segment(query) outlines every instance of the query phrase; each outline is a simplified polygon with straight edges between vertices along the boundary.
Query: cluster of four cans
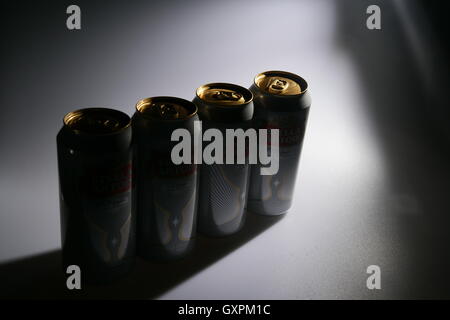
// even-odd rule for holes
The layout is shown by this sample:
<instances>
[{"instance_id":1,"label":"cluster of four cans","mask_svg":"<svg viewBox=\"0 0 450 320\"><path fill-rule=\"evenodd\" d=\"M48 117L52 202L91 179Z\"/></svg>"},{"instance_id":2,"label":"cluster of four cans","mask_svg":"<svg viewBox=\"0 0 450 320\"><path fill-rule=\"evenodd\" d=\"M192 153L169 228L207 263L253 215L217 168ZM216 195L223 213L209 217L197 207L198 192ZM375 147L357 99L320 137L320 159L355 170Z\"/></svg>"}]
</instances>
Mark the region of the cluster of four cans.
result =
<instances>
[{"instance_id":1,"label":"cluster of four cans","mask_svg":"<svg viewBox=\"0 0 450 320\"><path fill-rule=\"evenodd\" d=\"M209 236L227 236L242 229L247 211L268 215L277 215L286 212L291 206L297 170L309 108L311 103L306 81L295 74L279 71L269 71L258 75L249 90L237 85L222 83L207 84L198 88L193 102L173 97L157 97L144 99L138 102L132 119L120 111L102 108L90 108L71 112L64 117L64 125L57 137L59 171L63 266L78 265L83 271L83 279L89 282L108 282L128 272L133 267L135 251L144 258L162 260L177 259L187 254L192 247L196 229ZM171 151L177 142L171 139L174 130L184 128L193 136L198 127L199 119L204 131L213 128L225 134L225 129L279 129L279 171L273 175L260 175L261 164L229 164L225 163L203 164L190 163L174 164L171 158ZM271 152L269 140L267 150Z\"/></svg>"}]
</instances>

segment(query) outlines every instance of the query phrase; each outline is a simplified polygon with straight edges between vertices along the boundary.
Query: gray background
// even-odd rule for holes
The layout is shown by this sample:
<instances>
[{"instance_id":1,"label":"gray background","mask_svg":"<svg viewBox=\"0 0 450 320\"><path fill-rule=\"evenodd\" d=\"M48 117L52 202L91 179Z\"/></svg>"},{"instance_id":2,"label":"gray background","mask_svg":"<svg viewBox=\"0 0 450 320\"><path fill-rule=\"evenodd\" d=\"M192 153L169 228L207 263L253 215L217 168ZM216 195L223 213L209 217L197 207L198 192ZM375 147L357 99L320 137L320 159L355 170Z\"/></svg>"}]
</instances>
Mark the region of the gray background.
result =
<instances>
[{"instance_id":1,"label":"gray background","mask_svg":"<svg viewBox=\"0 0 450 320\"><path fill-rule=\"evenodd\" d=\"M2 296L51 297L125 297L179 299L427 298L450 297L447 273L450 265L449 200L450 183L447 104L443 93L448 88L447 65L442 49L427 20L414 1L353 1L311 0L285 1L197 1L126 2L113 1L90 3L78 2L82 12L82 31L66 30L66 7L72 2L7 4L2 10L2 43L0 113L0 282ZM305 139L293 207L285 217L276 221L251 216L243 233L229 239L200 239L197 251L187 260L162 266L139 260L135 270L128 278L111 287L69 294L63 289L59 266L60 235L56 149L56 135L67 112L81 107L98 106L115 107L132 115L136 101L148 96L173 95L192 100L196 87L209 82L230 82L249 87L255 74L268 70L287 70L303 76L309 83L313 102ZM382 8L382 31L370 31L365 27L366 7L376 3ZM366 289L366 268L372 264L381 266L382 290Z\"/></svg>"}]
</instances>

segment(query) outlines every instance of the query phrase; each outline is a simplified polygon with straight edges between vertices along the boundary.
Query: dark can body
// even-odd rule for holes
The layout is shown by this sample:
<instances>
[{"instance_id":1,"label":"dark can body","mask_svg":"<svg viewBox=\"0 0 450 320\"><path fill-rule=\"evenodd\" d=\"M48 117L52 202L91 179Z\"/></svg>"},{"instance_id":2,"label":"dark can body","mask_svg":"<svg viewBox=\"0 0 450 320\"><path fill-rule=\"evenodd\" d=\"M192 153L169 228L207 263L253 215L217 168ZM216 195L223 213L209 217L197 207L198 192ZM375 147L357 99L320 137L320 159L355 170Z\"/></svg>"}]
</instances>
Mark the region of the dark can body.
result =
<instances>
[{"instance_id":1,"label":"dark can body","mask_svg":"<svg viewBox=\"0 0 450 320\"><path fill-rule=\"evenodd\" d=\"M254 125L256 129L279 129L279 171L273 175L260 175L261 164L252 165L249 194L247 207L249 211L265 215L276 215L285 213L291 207L299 162L311 100L305 80L295 74L279 71L269 71L258 75L250 89L254 96L255 111L254 116ZM268 145L269 153L272 148Z\"/></svg>"},{"instance_id":2,"label":"dark can body","mask_svg":"<svg viewBox=\"0 0 450 320\"><path fill-rule=\"evenodd\" d=\"M195 122L198 118L196 106L192 102L182 99L171 97L154 97L139 101L136 107L136 111L132 119L135 155L133 163L136 181L136 205L138 221L138 254L146 259L163 260L169 260L183 257L191 250L194 244L196 229L196 213L198 193L198 176L197 165L192 162L188 163L174 164L171 158L171 149L179 142L171 141L172 132L177 129L186 129L193 137Z\"/></svg>"},{"instance_id":3,"label":"dark can body","mask_svg":"<svg viewBox=\"0 0 450 320\"><path fill-rule=\"evenodd\" d=\"M64 271L70 265L78 265L81 270L81 280L90 283L109 282L127 273L132 268L135 258L135 248L134 215L132 211L132 173L131 169L132 159L130 118L126 114L116 110L101 108L90 108L71 112L64 117L64 125L57 135L57 144L60 196L62 254Z\"/></svg>"},{"instance_id":4,"label":"dark can body","mask_svg":"<svg viewBox=\"0 0 450 320\"><path fill-rule=\"evenodd\" d=\"M202 163L200 177L200 194L198 212L199 232L211 236L225 236L235 233L241 229L245 221L245 211L250 173L250 166L247 161L243 164L227 164L221 164L210 164ZM193 101L198 107L203 133L212 128L220 130L224 138L226 135L226 129L247 129L252 127L253 105L251 92L244 88L236 85L223 83L214 83L200 87L197 91L197 95ZM224 139L223 159L226 158L225 138ZM212 95L210 100L204 97L205 92ZM218 95L218 100L214 101L213 95ZM203 142L203 148L209 143Z\"/></svg>"}]
</instances>

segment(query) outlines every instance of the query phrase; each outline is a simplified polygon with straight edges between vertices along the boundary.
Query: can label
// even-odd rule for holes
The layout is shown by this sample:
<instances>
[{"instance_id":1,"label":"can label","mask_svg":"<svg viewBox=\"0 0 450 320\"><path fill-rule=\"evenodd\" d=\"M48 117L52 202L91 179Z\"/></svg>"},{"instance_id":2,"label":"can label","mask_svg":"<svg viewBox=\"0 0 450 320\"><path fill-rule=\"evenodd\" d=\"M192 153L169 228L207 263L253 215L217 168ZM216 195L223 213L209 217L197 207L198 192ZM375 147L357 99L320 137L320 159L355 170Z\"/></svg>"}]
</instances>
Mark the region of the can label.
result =
<instances>
[{"instance_id":1,"label":"can label","mask_svg":"<svg viewBox=\"0 0 450 320\"><path fill-rule=\"evenodd\" d=\"M97 165L90 165L86 168L85 173L82 177L80 185L81 189L81 194L84 194L83 201L83 207L84 217L87 223L90 243L97 255L103 263L113 266L120 263L125 256L129 245L131 229L131 192L132 170L131 161L126 163L104 167Z\"/></svg>"},{"instance_id":2,"label":"can label","mask_svg":"<svg viewBox=\"0 0 450 320\"><path fill-rule=\"evenodd\" d=\"M249 167L249 164L237 164L233 165L221 164L206 165L202 169L202 182L210 188L208 199L208 205L214 225L221 226L231 222L237 219L241 219L246 202Z\"/></svg>"},{"instance_id":3,"label":"can label","mask_svg":"<svg viewBox=\"0 0 450 320\"><path fill-rule=\"evenodd\" d=\"M126 164L107 168L101 167L88 169L85 178L85 182L83 188L87 193L89 195L93 197L107 197L122 193L130 190L131 186L132 168L131 162Z\"/></svg>"},{"instance_id":4,"label":"can label","mask_svg":"<svg viewBox=\"0 0 450 320\"><path fill-rule=\"evenodd\" d=\"M195 173L198 167L193 163L189 164L174 164L171 158L171 154L166 151L163 152L152 152L151 157L148 162L148 165L150 177L161 178L177 178L182 177L189 176Z\"/></svg>"},{"instance_id":5,"label":"can label","mask_svg":"<svg viewBox=\"0 0 450 320\"><path fill-rule=\"evenodd\" d=\"M290 123L285 124L281 123L271 122L264 129L279 129L279 147L285 147L292 146L301 144L302 139L302 128L297 125L299 124L288 124ZM268 145L271 145L270 136L268 136ZM284 125L291 125L293 126L280 127Z\"/></svg>"},{"instance_id":6,"label":"can label","mask_svg":"<svg viewBox=\"0 0 450 320\"><path fill-rule=\"evenodd\" d=\"M152 213L151 217L147 217L154 222L149 221L143 224L154 224L153 228L152 243L165 245L166 250L177 251L179 246L183 247L185 242L190 240L193 236L196 198L197 194L196 186L197 182L197 164L179 164L177 165L172 162L170 153L165 150L157 150L149 148L145 153L146 155L143 166L146 189L142 191L146 196L141 201L146 209L145 212Z\"/></svg>"},{"instance_id":7,"label":"can label","mask_svg":"<svg viewBox=\"0 0 450 320\"><path fill-rule=\"evenodd\" d=\"M298 112L293 112L275 113L273 112L268 114L267 119L262 126L263 129L279 129L279 137L280 157L286 157L297 156L297 154L300 150L305 130L305 118L303 114ZM270 136L268 134L267 146L271 146Z\"/></svg>"},{"instance_id":8,"label":"can label","mask_svg":"<svg viewBox=\"0 0 450 320\"><path fill-rule=\"evenodd\" d=\"M282 212L286 206L286 203L292 200L298 166L306 124L307 111L303 112L268 112L264 117L260 123L260 127L268 129L278 129L280 134L279 147L279 170L275 175L269 176L258 176L259 165L252 170L256 170L252 177L251 185L249 193L249 201L264 201L265 210L277 212ZM268 138L268 153L272 152L270 138Z\"/></svg>"}]
</instances>

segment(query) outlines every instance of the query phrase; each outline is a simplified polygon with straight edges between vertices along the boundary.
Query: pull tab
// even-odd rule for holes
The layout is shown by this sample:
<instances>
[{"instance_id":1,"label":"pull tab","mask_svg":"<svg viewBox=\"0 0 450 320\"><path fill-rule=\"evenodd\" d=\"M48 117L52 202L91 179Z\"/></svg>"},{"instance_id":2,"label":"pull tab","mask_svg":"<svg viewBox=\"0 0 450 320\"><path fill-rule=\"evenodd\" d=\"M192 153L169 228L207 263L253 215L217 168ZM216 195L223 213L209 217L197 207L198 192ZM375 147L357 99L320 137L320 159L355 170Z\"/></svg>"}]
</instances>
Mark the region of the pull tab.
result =
<instances>
[{"instance_id":1,"label":"pull tab","mask_svg":"<svg viewBox=\"0 0 450 320\"><path fill-rule=\"evenodd\" d=\"M84 120L84 125L86 128L90 128L97 131L113 130L115 129L119 126L119 122L114 119L110 119L102 117L82 117L79 119L83 122Z\"/></svg>"},{"instance_id":2,"label":"pull tab","mask_svg":"<svg viewBox=\"0 0 450 320\"><path fill-rule=\"evenodd\" d=\"M213 92L213 98L217 100L236 101L240 100L242 97L242 95L236 92L231 91L227 91L220 90Z\"/></svg>"},{"instance_id":3,"label":"pull tab","mask_svg":"<svg viewBox=\"0 0 450 320\"><path fill-rule=\"evenodd\" d=\"M285 80L275 78L269 85L269 90L279 92L281 92L285 91L288 87L289 83Z\"/></svg>"},{"instance_id":4,"label":"pull tab","mask_svg":"<svg viewBox=\"0 0 450 320\"><path fill-rule=\"evenodd\" d=\"M154 109L160 118L171 119L175 119L179 117L179 113L175 105L167 103L162 103L164 104L155 104L153 105Z\"/></svg>"},{"instance_id":5,"label":"pull tab","mask_svg":"<svg viewBox=\"0 0 450 320\"><path fill-rule=\"evenodd\" d=\"M118 127L119 124L118 121L117 121L110 119L105 119L103 120L98 120L98 122L99 124L104 126L104 127L113 129L117 127Z\"/></svg>"}]
</instances>

